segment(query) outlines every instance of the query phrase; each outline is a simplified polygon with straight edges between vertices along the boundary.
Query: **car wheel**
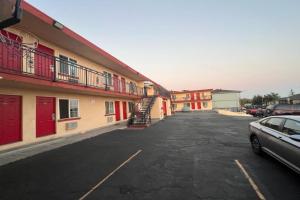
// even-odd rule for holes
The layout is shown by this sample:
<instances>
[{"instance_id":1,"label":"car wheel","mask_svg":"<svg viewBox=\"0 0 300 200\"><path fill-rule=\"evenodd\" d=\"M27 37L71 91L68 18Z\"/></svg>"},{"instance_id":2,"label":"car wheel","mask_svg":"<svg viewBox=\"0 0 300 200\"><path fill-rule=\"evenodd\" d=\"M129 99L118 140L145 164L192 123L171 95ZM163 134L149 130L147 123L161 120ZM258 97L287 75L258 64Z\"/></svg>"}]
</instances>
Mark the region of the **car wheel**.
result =
<instances>
[{"instance_id":1,"label":"car wheel","mask_svg":"<svg viewBox=\"0 0 300 200\"><path fill-rule=\"evenodd\" d=\"M262 154L261 145L257 136L255 135L254 134L251 138L251 144L253 152L257 154Z\"/></svg>"}]
</instances>

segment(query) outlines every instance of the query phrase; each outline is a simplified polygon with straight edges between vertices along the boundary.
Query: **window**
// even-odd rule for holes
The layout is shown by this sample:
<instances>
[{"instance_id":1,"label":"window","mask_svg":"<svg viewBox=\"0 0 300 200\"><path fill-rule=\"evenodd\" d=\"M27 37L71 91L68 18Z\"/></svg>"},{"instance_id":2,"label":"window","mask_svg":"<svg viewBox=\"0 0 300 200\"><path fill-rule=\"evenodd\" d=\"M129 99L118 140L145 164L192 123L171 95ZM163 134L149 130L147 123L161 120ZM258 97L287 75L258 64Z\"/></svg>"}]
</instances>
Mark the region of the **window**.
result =
<instances>
[{"instance_id":1,"label":"window","mask_svg":"<svg viewBox=\"0 0 300 200\"><path fill-rule=\"evenodd\" d=\"M300 134L300 122L299 122L292 120L287 119L283 127L282 133L283 132L287 134L290 135Z\"/></svg>"},{"instance_id":2,"label":"window","mask_svg":"<svg viewBox=\"0 0 300 200\"><path fill-rule=\"evenodd\" d=\"M77 77L77 61L73 59L69 59L70 63L70 76L73 77Z\"/></svg>"},{"instance_id":3,"label":"window","mask_svg":"<svg viewBox=\"0 0 300 200\"><path fill-rule=\"evenodd\" d=\"M184 107L190 107L190 103L184 103Z\"/></svg>"},{"instance_id":4,"label":"window","mask_svg":"<svg viewBox=\"0 0 300 200\"><path fill-rule=\"evenodd\" d=\"M111 86L112 84L112 75L109 73L104 71L103 73L105 78L105 85L107 85Z\"/></svg>"},{"instance_id":5,"label":"window","mask_svg":"<svg viewBox=\"0 0 300 200\"><path fill-rule=\"evenodd\" d=\"M266 122L270 119L265 119L261 121L260 120L260 124L266 126Z\"/></svg>"},{"instance_id":6,"label":"window","mask_svg":"<svg viewBox=\"0 0 300 200\"><path fill-rule=\"evenodd\" d=\"M105 114L107 115L114 114L114 104L111 100L110 102L105 102Z\"/></svg>"},{"instance_id":7,"label":"window","mask_svg":"<svg viewBox=\"0 0 300 200\"><path fill-rule=\"evenodd\" d=\"M206 102L202 102L203 107L206 108L208 107L208 103Z\"/></svg>"},{"instance_id":8,"label":"window","mask_svg":"<svg viewBox=\"0 0 300 200\"><path fill-rule=\"evenodd\" d=\"M186 94L186 99L189 99L190 98L190 94Z\"/></svg>"},{"instance_id":9,"label":"window","mask_svg":"<svg viewBox=\"0 0 300 200\"><path fill-rule=\"evenodd\" d=\"M282 122L283 122L283 119L281 118L277 118L273 117L275 118L271 118L266 122L266 126L270 128L275 130L280 131L280 127Z\"/></svg>"},{"instance_id":10,"label":"window","mask_svg":"<svg viewBox=\"0 0 300 200\"><path fill-rule=\"evenodd\" d=\"M172 99L176 100L176 95L172 95Z\"/></svg>"},{"instance_id":11,"label":"window","mask_svg":"<svg viewBox=\"0 0 300 200\"><path fill-rule=\"evenodd\" d=\"M68 57L61 55L59 56L60 60L60 68L59 73L63 74L67 74L67 75L69 74L68 61Z\"/></svg>"},{"instance_id":12,"label":"window","mask_svg":"<svg viewBox=\"0 0 300 200\"><path fill-rule=\"evenodd\" d=\"M135 106L134 102L128 102L129 113L130 112L131 114L134 110Z\"/></svg>"},{"instance_id":13,"label":"window","mask_svg":"<svg viewBox=\"0 0 300 200\"><path fill-rule=\"evenodd\" d=\"M73 99L59 99L59 105L60 119L73 118L79 117L79 100Z\"/></svg>"}]
</instances>

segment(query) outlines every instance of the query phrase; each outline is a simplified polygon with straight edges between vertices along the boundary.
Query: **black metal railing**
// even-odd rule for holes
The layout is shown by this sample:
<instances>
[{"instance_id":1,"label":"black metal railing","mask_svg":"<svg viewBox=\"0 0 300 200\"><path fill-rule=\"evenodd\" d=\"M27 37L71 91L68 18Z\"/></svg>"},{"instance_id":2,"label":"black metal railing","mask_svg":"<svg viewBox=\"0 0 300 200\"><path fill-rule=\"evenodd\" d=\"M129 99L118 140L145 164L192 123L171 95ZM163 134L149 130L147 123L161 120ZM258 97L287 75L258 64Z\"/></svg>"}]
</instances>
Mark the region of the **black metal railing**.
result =
<instances>
[{"instance_id":1,"label":"black metal railing","mask_svg":"<svg viewBox=\"0 0 300 200\"><path fill-rule=\"evenodd\" d=\"M30 76L36 78L52 81L60 82L94 88L98 88L115 92L142 96L144 93L143 88L139 87L133 82L127 82L123 79L107 76L103 73L93 69L80 65L73 61L67 60L63 58L53 56L38 50L36 48L32 48L10 40L2 40L0 42L0 72L17 74Z\"/></svg>"},{"instance_id":2,"label":"black metal railing","mask_svg":"<svg viewBox=\"0 0 300 200\"><path fill-rule=\"evenodd\" d=\"M151 110L157 96L155 95L154 95L150 97L144 97L141 101L136 103L135 109L131 114L127 123L128 126L137 125L144 125L151 124ZM140 108L138 110L138 104L140 104Z\"/></svg>"}]
</instances>

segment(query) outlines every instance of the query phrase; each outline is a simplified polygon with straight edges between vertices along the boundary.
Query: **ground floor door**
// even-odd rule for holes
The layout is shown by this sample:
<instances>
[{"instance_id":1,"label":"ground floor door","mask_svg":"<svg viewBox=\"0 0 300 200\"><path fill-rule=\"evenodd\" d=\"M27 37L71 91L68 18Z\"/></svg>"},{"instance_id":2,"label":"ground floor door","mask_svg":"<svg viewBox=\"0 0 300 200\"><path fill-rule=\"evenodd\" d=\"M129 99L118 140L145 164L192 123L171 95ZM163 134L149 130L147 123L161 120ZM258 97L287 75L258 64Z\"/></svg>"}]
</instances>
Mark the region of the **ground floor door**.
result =
<instances>
[{"instance_id":1,"label":"ground floor door","mask_svg":"<svg viewBox=\"0 0 300 200\"><path fill-rule=\"evenodd\" d=\"M195 109L195 102L192 102L191 105L192 109Z\"/></svg>"},{"instance_id":2,"label":"ground floor door","mask_svg":"<svg viewBox=\"0 0 300 200\"><path fill-rule=\"evenodd\" d=\"M163 101L163 113L166 117L167 113L167 105L166 101Z\"/></svg>"},{"instance_id":3,"label":"ground floor door","mask_svg":"<svg viewBox=\"0 0 300 200\"><path fill-rule=\"evenodd\" d=\"M22 140L22 133L21 129L22 125L22 116L21 118L22 112L21 108L22 110L21 96L5 95L0 95L0 145L16 142Z\"/></svg>"},{"instance_id":4,"label":"ground floor door","mask_svg":"<svg viewBox=\"0 0 300 200\"><path fill-rule=\"evenodd\" d=\"M197 107L200 111L201 107L201 102L197 102Z\"/></svg>"},{"instance_id":5,"label":"ground floor door","mask_svg":"<svg viewBox=\"0 0 300 200\"><path fill-rule=\"evenodd\" d=\"M56 130L55 125L55 105L56 105L55 101L56 101L54 97L36 97L36 137L40 137L55 134Z\"/></svg>"},{"instance_id":6,"label":"ground floor door","mask_svg":"<svg viewBox=\"0 0 300 200\"><path fill-rule=\"evenodd\" d=\"M120 101L115 101L115 113L116 121L120 121Z\"/></svg>"},{"instance_id":7,"label":"ground floor door","mask_svg":"<svg viewBox=\"0 0 300 200\"><path fill-rule=\"evenodd\" d=\"M126 101L122 102L123 104L123 119L126 120L127 118L127 102Z\"/></svg>"}]
</instances>

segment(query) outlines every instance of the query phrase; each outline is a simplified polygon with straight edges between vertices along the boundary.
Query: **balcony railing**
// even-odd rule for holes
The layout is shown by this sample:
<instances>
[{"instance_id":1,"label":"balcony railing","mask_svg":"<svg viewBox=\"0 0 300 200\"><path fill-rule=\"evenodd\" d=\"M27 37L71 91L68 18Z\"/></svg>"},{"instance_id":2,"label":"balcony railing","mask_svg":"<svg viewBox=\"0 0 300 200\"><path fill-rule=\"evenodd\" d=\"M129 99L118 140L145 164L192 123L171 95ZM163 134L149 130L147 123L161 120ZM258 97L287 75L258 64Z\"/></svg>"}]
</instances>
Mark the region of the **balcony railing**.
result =
<instances>
[{"instance_id":1,"label":"balcony railing","mask_svg":"<svg viewBox=\"0 0 300 200\"><path fill-rule=\"evenodd\" d=\"M62 82L70 84L94 88L97 88L118 93L123 93L133 95L140 95L138 96L144 95L143 88L137 87L135 83L126 81L121 79L108 77L103 73L67 60L50 55L36 49L8 40L0 40L0 72L23 75L55 82Z\"/></svg>"},{"instance_id":2,"label":"balcony railing","mask_svg":"<svg viewBox=\"0 0 300 200\"><path fill-rule=\"evenodd\" d=\"M201 95L200 98L196 96L196 98L195 96L193 100L191 97L192 96L178 97L174 98L174 96L172 96L172 101L176 102L177 101L199 101L206 100L210 100L212 99L211 95Z\"/></svg>"}]
</instances>

